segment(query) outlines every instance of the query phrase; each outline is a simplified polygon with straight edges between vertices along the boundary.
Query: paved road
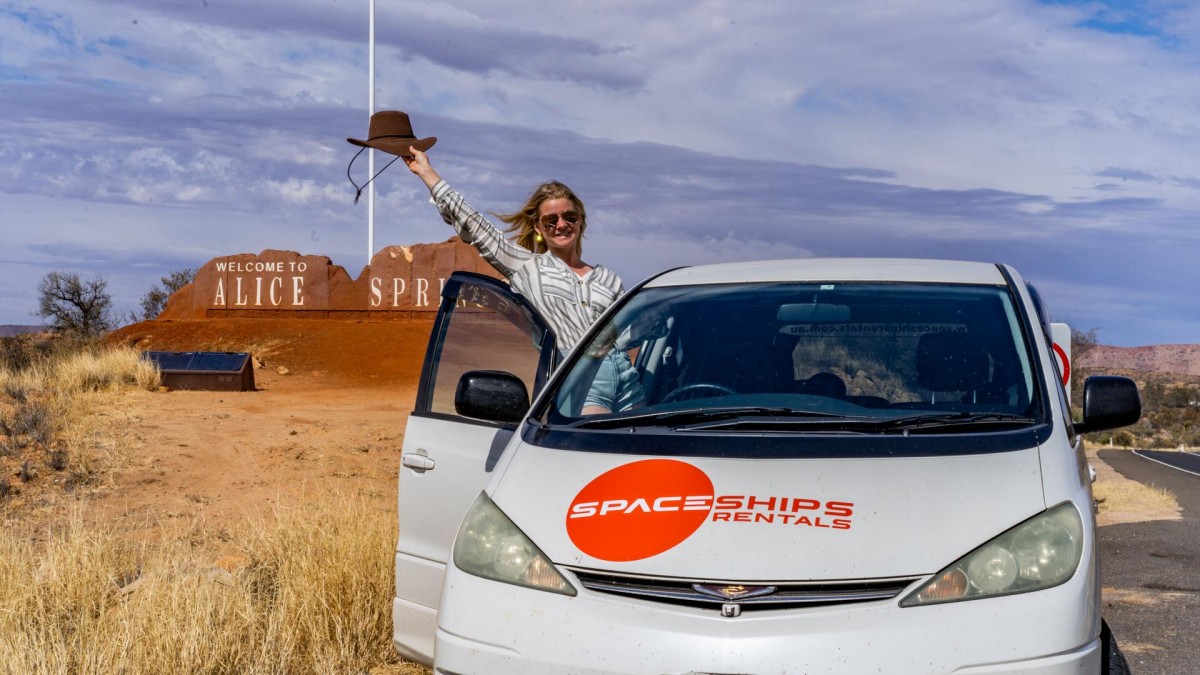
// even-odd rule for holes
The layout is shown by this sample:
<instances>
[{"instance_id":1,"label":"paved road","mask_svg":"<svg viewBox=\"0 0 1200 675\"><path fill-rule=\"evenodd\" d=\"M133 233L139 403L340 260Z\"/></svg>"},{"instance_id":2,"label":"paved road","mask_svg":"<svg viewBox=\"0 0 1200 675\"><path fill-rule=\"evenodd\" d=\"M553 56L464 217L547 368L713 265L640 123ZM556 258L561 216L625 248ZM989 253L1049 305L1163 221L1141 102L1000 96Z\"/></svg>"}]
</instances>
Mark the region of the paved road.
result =
<instances>
[{"instance_id":1,"label":"paved road","mask_svg":"<svg viewBox=\"0 0 1200 675\"><path fill-rule=\"evenodd\" d=\"M1113 525L1100 528L1099 535L1102 559L1102 578L1105 589L1104 614L1136 675L1196 675L1200 670L1200 555L1200 458L1186 453L1152 453L1154 461L1128 451L1101 450L1099 458L1126 477L1144 484L1164 488L1175 495L1182 509L1182 520ZM1162 463L1165 454L1171 463L1184 463L1192 473L1178 470Z\"/></svg>"},{"instance_id":2,"label":"paved road","mask_svg":"<svg viewBox=\"0 0 1200 675\"><path fill-rule=\"evenodd\" d=\"M1200 455L1194 453L1186 452L1143 450L1137 450L1135 454L1151 461L1160 463L1200 477Z\"/></svg>"}]
</instances>

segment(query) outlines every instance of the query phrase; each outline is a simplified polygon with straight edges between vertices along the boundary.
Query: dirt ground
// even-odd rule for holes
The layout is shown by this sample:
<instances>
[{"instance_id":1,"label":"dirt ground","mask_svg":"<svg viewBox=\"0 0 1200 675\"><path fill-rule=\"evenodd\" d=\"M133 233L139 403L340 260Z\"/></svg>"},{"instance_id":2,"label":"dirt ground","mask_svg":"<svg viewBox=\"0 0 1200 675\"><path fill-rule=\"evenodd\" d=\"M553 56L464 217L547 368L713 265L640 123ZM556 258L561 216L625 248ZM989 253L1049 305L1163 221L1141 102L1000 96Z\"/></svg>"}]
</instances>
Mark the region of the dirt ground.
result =
<instances>
[{"instance_id":1,"label":"dirt ground","mask_svg":"<svg viewBox=\"0 0 1200 675\"><path fill-rule=\"evenodd\" d=\"M334 491L372 495L394 500L403 429L412 406L431 322L246 319L242 320L147 322L124 328L110 336L110 341L148 350L179 351L249 351L257 361L254 392L182 391L124 393L116 422L128 425L130 436L125 467L111 475L110 484L96 491L89 507L89 518L125 520L203 519L217 523L262 513L294 499L306 499Z\"/></svg>"}]
</instances>

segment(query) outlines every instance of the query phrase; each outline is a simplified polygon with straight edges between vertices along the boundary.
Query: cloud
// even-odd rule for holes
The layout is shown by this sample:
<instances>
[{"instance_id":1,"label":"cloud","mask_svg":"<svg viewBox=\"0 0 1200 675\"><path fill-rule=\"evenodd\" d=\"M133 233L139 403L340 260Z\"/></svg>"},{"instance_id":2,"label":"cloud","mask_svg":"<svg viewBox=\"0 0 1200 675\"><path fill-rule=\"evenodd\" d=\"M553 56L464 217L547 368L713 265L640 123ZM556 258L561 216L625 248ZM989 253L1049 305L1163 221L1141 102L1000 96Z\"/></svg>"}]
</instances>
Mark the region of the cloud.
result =
<instances>
[{"instance_id":1,"label":"cloud","mask_svg":"<svg viewBox=\"0 0 1200 675\"><path fill-rule=\"evenodd\" d=\"M1124 181L1147 182L1156 182L1158 179L1154 176L1146 172L1134 169L1126 169L1111 167L1096 172L1094 175L1098 177L1118 179Z\"/></svg>"},{"instance_id":2,"label":"cloud","mask_svg":"<svg viewBox=\"0 0 1200 675\"><path fill-rule=\"evenodd\" d=\"M764 256L875 255L954 257L1009 262L1046 288L1049 301L1112 340L1167 340L1200 323L1183 289L1196 285L1194 215L1200 204L1200 144L1192 97L1200 10L1177 4L984 0L968 3L896 3L868 0L827 3L496 3L489 0L424 1L377 5L377 107L410 111L420 134L440 137L432 156L443 174L483 210L509 210L548 177L566 181L584 196L595 219L586 250L633 282L668 265ZM9 258L0 270L0 319L28 316L28 301L12 288L31 288L39 274L68 265L108 270L123 303L131 305L160 275L219 255L279 248L330 256L355 274L366 258L366 202L355 207L345 168L355 150L344 139L366 133L367 3L188 0L49 0L0 6L0 98L0 228ZM416 180L396 164L377 181L377 244L440 241L449 235ZM1102 315L1113 307L1136 313L1135 323ZM360 160L353 173L361 185L367 168ZM1150 326L1174 332L1146 338Z\"/></svg>"}]
</instances>

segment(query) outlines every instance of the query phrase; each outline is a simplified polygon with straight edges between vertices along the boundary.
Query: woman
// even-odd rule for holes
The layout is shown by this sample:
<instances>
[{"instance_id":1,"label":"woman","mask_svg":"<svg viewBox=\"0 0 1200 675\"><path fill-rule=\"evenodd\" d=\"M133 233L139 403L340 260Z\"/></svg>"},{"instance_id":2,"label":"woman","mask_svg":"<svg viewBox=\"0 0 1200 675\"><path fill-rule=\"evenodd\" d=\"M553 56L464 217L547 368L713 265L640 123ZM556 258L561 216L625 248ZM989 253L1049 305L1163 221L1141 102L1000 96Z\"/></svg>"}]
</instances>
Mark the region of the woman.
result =
<instances>
[{"instance_id":1,"label":"woman","mask_svg":"<svg viewBox=\"0 0 1200 675\"><path fill-rule=\"evenodd\" d=\"M455 227L463 241L472 244L489 263L509 281L511 287L537 308L555 333L561 350L567 352L580 341L590 326L624 291L620 276L603 266L590 264L582 260L582 240L587 224L584 204L565 184L553 181L540 185L517 212L497 217L510 226L502 232L471 206L433 169L425 152L414 146L404 160L410 171L419 177L430 190L431 199L447 223ZM636 374L625 352L613 349L605 355L584 409L585 414L627 409L641 403L644 398Z\"/></svg>"}]
</instances>

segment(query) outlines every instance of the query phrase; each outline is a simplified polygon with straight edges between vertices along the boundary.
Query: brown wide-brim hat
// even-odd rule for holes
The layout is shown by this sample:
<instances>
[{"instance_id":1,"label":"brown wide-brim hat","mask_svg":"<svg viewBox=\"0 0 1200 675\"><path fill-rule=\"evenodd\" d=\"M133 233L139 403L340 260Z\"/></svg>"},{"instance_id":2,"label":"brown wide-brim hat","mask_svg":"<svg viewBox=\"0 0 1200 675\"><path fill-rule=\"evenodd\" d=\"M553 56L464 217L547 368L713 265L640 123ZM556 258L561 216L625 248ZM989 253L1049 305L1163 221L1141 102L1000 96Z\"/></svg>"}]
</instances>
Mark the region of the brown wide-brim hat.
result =
<instances>
[{"instance_id":1,"label":"brown wide-brim hat","mask_svg":"<svg viewBox=\"0 0 1200 675\"><path fill-rule=\"evenodd\" d=\"M414 147L422 152L426 151L436 143L436 137L417 138L414 133L408 115L400 111L381 111L371 115L369 127L369 136L367 140L347 138L348 142L361 147L377 149L397 156L411 156L410 147Z\"/></svg>"}]
</instances>

